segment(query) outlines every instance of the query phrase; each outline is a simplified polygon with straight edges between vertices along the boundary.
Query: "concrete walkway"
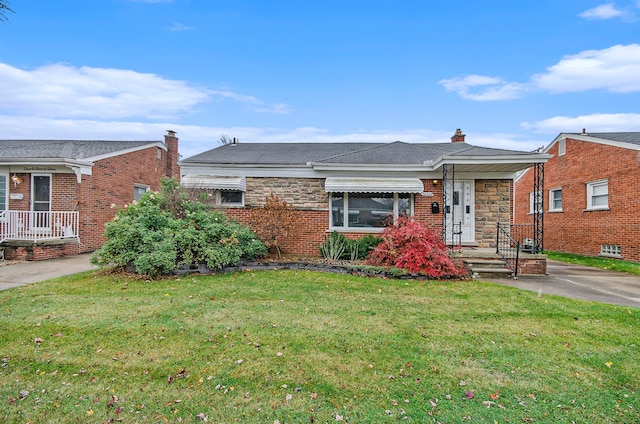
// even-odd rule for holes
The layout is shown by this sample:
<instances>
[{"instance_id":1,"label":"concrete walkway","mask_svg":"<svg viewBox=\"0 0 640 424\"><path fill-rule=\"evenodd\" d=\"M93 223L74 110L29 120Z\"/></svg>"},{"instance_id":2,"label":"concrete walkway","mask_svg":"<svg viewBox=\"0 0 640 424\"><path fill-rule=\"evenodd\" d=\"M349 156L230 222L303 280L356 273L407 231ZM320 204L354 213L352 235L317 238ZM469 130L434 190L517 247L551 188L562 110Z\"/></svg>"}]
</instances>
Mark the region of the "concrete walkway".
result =
<instances>
[{"instance_id":1,"label":"concrete walkway","mask_svg":"<svg viewBox=\"0 0 640 424\"><path fill-rule=\"evenodd\" d=\"M548 260L547 265L547 276L520 276L518 280L508 279L493 279L487 280L498 284L506 285L545 294L549 294L626 306L640 307L640 276L619 272L610 271L589 267Z\"/></svg>"},{"instance_id":2,"label":"concrete walkway","mask_svg":"<svg viewBox=\"0 0 640 424\"><path fill-rule=\"evenodd\" d=\"M72 256L63 258L40 261L29 261L8 265L0 266L0 290L3 290L49 279L98 268L90 263L90 254L84 254L82 255Z\"/></svg>"}]
</instances>

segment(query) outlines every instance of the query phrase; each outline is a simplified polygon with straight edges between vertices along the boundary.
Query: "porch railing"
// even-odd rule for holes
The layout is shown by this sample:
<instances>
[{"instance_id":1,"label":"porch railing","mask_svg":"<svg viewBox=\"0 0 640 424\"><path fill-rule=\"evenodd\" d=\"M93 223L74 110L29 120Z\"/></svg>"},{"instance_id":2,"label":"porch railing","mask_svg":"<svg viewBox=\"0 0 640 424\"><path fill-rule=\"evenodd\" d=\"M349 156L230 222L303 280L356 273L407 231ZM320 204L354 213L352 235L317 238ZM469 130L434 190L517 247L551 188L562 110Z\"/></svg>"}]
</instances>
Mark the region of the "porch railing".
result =
<instances>
[{"instance_id":1,"label":"porch railing","mask_svg":"<svg viewBox=\"0 0 640 424\"><path fill-rule=\"evenodd\" d=\"M506 228L499 223L497 225L496 248L496 254L499 254L503 259L507 265L512 271L515 279L517 279L518 273L519 256L520 246L512 237L509 232L509 227Z\"/></svg>"},{"instance_id":2,"label":"porch railing","mask_svg":"<svg viewBox=\"0 0 640 424\"><path fill-rule=\"evenodd\" d=\"M48 211L44 212L32 211L23 211L7 210L0 212L0 242L9 241L28 241L35 242L55 239L78 238L79 219L79 215L77 211Z\"/></svg>"}]
</instances>

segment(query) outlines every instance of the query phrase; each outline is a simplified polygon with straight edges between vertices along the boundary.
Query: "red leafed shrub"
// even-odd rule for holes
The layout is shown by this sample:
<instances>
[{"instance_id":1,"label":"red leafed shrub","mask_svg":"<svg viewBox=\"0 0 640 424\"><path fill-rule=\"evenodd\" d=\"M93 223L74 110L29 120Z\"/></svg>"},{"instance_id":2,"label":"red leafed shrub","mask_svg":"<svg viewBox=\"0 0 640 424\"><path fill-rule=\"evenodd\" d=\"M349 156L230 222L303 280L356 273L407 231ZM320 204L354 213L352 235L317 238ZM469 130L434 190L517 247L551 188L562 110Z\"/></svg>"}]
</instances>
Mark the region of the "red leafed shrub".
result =
<instances>
[{"instance_id":1,"label":"red leafed shrub","mask_svg":"<svg viewBox=\"0 0 640 424\"><path fill-rule=\"evenodd\" d=\"M382 240L375 250L371 252L367 258L368 264L378 266L389 266L405 269L410 272L422 274L432 278L444 278L461 277L467 274L464 267L456 265L448 253L448 249L439 236L434 230L407 217L399 217L395 224L386 228L382 234Z\"/></svg>"}]
</instances>

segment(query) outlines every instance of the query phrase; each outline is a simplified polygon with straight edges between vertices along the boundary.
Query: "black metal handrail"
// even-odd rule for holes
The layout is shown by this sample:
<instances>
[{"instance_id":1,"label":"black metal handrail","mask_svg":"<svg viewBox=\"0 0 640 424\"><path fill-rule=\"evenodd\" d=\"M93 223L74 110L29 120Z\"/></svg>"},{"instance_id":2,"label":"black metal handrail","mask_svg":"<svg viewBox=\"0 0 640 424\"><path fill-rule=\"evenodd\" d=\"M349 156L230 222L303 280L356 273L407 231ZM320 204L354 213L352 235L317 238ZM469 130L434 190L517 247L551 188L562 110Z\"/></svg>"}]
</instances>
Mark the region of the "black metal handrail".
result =
<instances>
[{"instance_id":1,"label":"black metal handrail","mask_svg":"<svg viewBox=\"0 0 640 424\"><path fill-rule=\"evenodd\" d=\"M496 248L496 254L499 254L503 259L507 265L512 271L515 279L517 279L518 273L519 254L520 248L519 244L514 240L506 229L499 223L497 225Z\"/></svg>"}]
</instances>

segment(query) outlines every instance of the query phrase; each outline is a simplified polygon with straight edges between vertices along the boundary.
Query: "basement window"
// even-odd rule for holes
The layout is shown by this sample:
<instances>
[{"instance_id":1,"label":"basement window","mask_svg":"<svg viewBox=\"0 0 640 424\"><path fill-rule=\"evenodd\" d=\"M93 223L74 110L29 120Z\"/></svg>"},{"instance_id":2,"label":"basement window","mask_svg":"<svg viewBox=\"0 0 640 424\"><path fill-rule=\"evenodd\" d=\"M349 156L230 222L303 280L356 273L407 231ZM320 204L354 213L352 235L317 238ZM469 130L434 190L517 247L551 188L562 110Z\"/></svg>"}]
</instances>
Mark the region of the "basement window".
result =
<instances>
[{"instance_id":1,"label":"basement window","mask_svg":"<svg viewBox=\"0 0 640 424\"><path fill-rule=\"evenodd\" d=\"M601 244L601 249L600 256L610 257L617 258L622 258L622 254L621 247L620 245L605 244Z\"/></svg>"}]
</instances>

